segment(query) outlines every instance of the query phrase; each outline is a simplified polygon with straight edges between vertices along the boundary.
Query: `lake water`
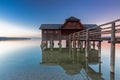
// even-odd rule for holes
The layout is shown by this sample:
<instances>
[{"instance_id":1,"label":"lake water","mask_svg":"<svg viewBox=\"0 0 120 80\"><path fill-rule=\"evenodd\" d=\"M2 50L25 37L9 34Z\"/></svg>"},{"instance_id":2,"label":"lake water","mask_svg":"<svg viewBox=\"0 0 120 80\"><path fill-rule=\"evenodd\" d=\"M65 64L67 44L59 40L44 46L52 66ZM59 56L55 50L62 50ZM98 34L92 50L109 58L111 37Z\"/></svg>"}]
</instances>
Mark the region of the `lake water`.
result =
<instances>
[{"instance_id":1,"label":"lake water","mask_svg":"<svg viewBox=\"0 0 120 80\"><path fill-rule=\"evenodd\" d=\"M85 64L87 63L81 60L83 59L80 54L80 53L74 53L74 51L73 52L74 54L71 54L71 55L75 57L68 57L69 55L66 50L59 52L55 49L55 51L47 51L42 53L42 51L40 47L40 41L38 40L29 40L25 41L0 41L0 80L119 80L120 78L120 45L118 44L116 44L116 49L115 70L115 74L111 76L110 71L110 44L109 44L105 42L102 43L101 56L102 54L101 61L103 63L97 63L93 61L92 63L89 63ZM75 54L78 56L80 57L77 57L74 55ZM63 54L64 53L66 54Z\"/></svg>"}]
</instances>

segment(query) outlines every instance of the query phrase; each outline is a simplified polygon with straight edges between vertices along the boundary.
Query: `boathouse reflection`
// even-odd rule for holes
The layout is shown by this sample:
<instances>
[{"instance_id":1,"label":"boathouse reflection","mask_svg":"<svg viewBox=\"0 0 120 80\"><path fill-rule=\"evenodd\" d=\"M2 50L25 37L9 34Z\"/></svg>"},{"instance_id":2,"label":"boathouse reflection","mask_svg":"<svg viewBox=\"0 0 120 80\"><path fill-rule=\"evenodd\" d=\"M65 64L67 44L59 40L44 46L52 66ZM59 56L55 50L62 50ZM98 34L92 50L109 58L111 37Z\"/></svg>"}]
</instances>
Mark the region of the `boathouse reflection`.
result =
<instances>
[{"instance_id":1,"label":"boathouse reflection","mask_svg":"<svg viewBox=\"0 0 120 80\"><path fill-rule=\"evenodd\" d=\"M99 50L91 49L92 50L88 52L90 53L88 58L85 57L84 51L77 51L77 49L71 49L71 52L69 48L62 48L62 51L59 51L59 48L54 48L53 52L52 50L51 52L49 48L48 48L42 51L42 63L40 64L48 66L49 65L59 65L65 70L66 74L73 76L72 75L80 74L81 77L88 80L105 80L102 78L101 67L101 60L98 56L98 54ZM99 72L98 70L98 72L94 70L94 69L89 66L90 65L98 65Z\"/></svg>"}]
</instances>

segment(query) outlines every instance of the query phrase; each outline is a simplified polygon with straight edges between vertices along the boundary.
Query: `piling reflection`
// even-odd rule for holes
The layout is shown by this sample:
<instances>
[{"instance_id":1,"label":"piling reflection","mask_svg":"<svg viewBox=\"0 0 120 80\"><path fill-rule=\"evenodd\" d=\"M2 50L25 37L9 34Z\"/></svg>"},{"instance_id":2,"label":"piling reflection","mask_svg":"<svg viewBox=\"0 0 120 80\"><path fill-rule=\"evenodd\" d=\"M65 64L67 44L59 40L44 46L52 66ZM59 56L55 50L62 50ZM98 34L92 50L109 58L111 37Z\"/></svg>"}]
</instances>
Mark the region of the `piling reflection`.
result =
<instances>
[{"instance_id":1,"label":"piling reflection","mask_svg":"<svg viewBox=\"0 0 120 80\"><path fill-rule=\"evenodd\" d=\"M42 52L42 63L40 64L48 66L49 65L59 65L65 70L66 74L73 76L72 75L80 74L81 78L85 79L86 80L105 80L102 78L101 65L101 60L98 56L98 52L100 51L93 49L92 48L90 52L89 50L89 56L87 59L85 56L85 51L78 50L74 48L68 49L70 48L62 48L62 51L59 51L59 48L54 48L53 51L49 51L51 50L48 48L43 51ZM99 71L98 72L94 70L94 69L89 66L91 64L97 64L99 66L98 69Z\"/></svg>"}]
</instances>

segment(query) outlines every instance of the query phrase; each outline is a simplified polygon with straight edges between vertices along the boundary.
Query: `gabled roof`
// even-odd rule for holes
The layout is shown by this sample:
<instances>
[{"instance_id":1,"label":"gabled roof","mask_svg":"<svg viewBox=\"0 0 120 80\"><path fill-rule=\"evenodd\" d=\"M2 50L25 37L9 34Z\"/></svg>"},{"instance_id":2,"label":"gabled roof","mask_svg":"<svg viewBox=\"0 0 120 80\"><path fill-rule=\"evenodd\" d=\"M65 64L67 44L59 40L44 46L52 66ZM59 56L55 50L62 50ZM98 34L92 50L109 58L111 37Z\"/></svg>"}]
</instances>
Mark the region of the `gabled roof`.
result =
<instances>
[{"instance_id":1,"label":"gabled roof","mask_svg":"<svg viewBox=\"0 0 120 80\"><path fill-rule=\"evenodd\" d=\"M38 29L60 29L60 27L64 24L41 24L40 28Z\"/></svg>"},{"instance_id":2,"label":"gabled roof","mask_svg":"<svg viewBox=\"0 0 120 80\"><path fill-rule=\"evenodd\" d=\"M38 29L60 29L61 28L63 24L41 24L40 28ZM98 27L98 25L94 24L82 24L86 29L94 27Z\"/></svg>"},{"instance_id":3,"label":"gabled roof","mask_svg":"<svg viewBox=\"0 0 120 80\"><path fill-rule=\"evenodd\" d=\"M67 19L65 20L68 21L79 21L79 19L73 16L72 16Z\"/></svg>"}]
</instances>

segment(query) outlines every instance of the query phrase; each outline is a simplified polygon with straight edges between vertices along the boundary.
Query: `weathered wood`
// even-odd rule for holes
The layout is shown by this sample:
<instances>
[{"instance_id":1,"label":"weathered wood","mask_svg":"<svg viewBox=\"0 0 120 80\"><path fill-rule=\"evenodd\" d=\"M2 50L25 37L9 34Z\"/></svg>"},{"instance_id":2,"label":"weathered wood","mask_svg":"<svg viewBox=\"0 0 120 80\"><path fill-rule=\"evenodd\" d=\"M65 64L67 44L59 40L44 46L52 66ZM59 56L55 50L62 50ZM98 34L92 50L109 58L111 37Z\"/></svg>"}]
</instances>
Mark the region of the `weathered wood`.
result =
<instances>
[{"instance_id":1,"label":"weathered wood","mask_svg":"<svg viewBox=\"0 0 120 80\"><path fill-rule=\"evenodd\" d=\"M61 51L62 46L61 41L60 39L58 44L59 46L59 51Z\"/></svg>"},{"instance_id":2,"label":"weathered wood","mask_svg":"<svg viewBox=\"0 0 120 80\"><path fill-rule=\"evenodd\" d=\"M80 45L80 40L77 40L77 51L80 51L80 47L81 43Z\"/></svg>"},{"instance_id":3,"label":"weathered wood","mask_svg":"<svg viewBox=\"0 0 120 80\"><path fill-rule=\"evenodd\" d=\"M120 21L120 19L115 20L107 23L105 23L98 26L103 26L114 23Z\"/></svg>"},{"instance_id":4,"label":"weathered wood","mask_svg":"<svg viewBox=\"0 0 120 80\"><path fill-rule=\"evenodd\" d=\"M101 41L98 41L98 57L101 58Z\"/></svg>"},{"instance_id":5,"label":"weathered wood","mask_svg":"<svg viewBox=\"0 0 120 80\"><path fill-rule=\"evenodd\" d=\"M86 44L85 53L85 57L88 57L89 45L89 30L87 30L86 35Z\"/></svg>"},{"instance_id":6,"label":"weathered wood","mask_svg":"<svg viewBox=\"0 0 120 80\"><path fill-rule=\"evenodd\" d=\"M95 49L95 41L93 41L93 49Z\"/></svg>"},{"instance_id":7,"label":"weathered wood","mask_svg":"<svg viewBox=\"0 0 120 80\"><path fill-rule=\"evenodd\" d=\"M115 70L115 23L112 23L111 34L111 57L110 68L111 66L110 70L113 74Z\"/></svg>"},{"instance_id":8,"label":"weathered wood","mask_svg":"<svg viewBox=\"0 0 120 80\"><path fill-rule=\"evenodd\" d=\"M46 41L46 48L48 48L48 41Z\"/></svg>"},{"instance_id":9,"label":"weathered wood","mask_svg":"<svg viewBox=\"0 0 120 80\"><path fill-rule=\"evenodd\" d=\"M115 73L111 73L110 71L110 80L115 80Z\"/></svg>"}]
</instances>

